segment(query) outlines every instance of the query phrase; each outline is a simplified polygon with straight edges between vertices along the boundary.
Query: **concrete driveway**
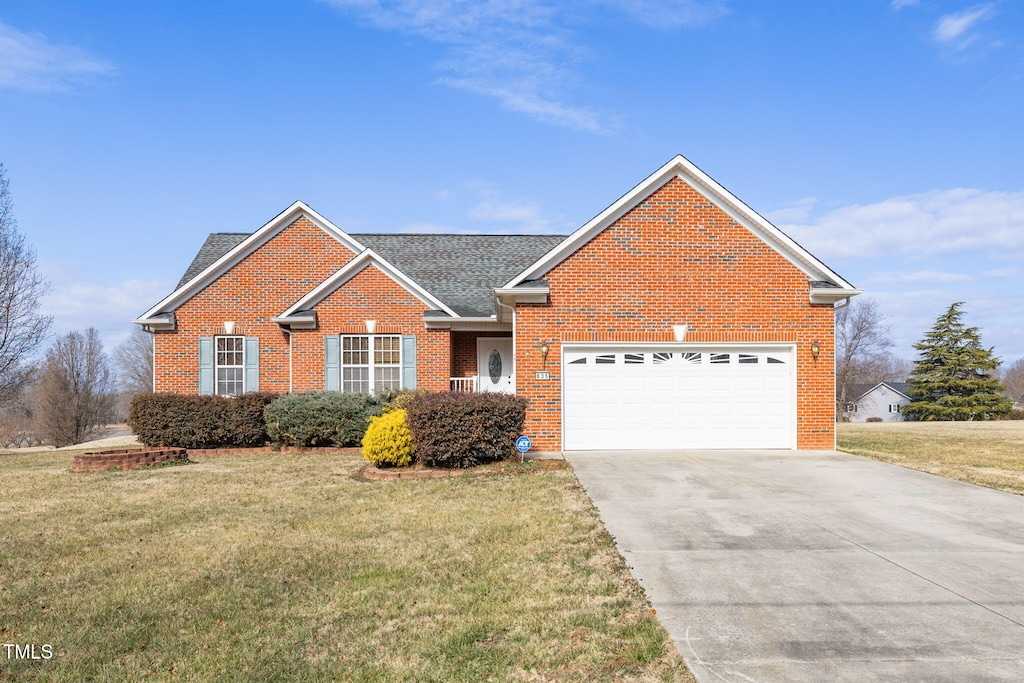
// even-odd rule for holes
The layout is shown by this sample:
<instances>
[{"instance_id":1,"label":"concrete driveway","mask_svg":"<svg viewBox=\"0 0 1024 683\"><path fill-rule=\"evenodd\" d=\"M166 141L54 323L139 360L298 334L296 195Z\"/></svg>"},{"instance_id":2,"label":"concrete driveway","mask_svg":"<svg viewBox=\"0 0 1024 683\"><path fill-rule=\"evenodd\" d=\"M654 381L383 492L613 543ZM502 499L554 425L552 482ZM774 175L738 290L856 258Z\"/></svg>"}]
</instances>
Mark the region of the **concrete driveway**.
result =
<instances>
[{"instance_id":1,"label":"concrete driveway","mask_svg":"<svg viewBox=\"0 0 1024 683\"><path fill-rule=\"evenodd\" d=\"M1024 498L836 452L751 451L569 453L565 454L677 646L700 681L1024 681Z\"/></svg>"}]
</instances>

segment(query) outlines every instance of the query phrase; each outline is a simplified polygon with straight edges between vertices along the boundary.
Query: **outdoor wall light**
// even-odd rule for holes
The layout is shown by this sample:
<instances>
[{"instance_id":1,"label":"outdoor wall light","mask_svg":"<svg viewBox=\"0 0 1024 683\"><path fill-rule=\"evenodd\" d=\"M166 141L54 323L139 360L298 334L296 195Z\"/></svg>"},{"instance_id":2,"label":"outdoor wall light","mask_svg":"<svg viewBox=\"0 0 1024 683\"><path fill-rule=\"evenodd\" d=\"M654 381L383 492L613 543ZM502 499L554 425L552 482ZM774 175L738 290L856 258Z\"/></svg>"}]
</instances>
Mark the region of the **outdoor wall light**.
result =
<instances>
[{"instance_id":1,"label":"outdoor wall light","mask_svg":"<svg viewBox=\"0 0 1024 683\"><path fill-rule=\"evenodd\" d=\"M548 343L545 341L540 344L539 350L542 360L542 366L546 365L546 361L550 350Z\"/></svg>"},{"instance_id":2,"label":"outdoor wall light","mask_svg":"<svg viewBox=\"0 0 1024 683\"><path fill-rule=\"evenodd\" d=\"M812 357L816 361L820 353L820 346L819 341L816 340L812 342L810 349Z\"/></svg>"}]
</instances>

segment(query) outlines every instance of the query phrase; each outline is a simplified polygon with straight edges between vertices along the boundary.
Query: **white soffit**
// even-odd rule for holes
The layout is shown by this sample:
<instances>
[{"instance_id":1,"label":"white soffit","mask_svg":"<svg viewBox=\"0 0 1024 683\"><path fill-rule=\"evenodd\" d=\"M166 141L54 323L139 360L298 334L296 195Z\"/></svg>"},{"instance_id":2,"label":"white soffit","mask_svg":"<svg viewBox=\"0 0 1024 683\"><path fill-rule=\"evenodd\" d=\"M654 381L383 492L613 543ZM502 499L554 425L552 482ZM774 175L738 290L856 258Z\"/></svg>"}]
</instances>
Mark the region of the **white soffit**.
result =
<instances>
[{"instance_id":1,"label":"white soffit","mask_svg":"<svg viewBox=\"0 0 1024 683\"><path fill-rule=\"evenodd\" d=\"M845 290L855 290L852 286L819 260L680 154L671 160L579 229L525 270L503 286L502 289L512 288L524 281L540 278L673 178L677 176L782 255L813 280L831 280Z\"/></svg>"},{"instance_id":2,"label":"white soffit","mask_svg":"<svg viewBox=\"0 0 1024 683\"><path fill-rule=\"evenodd\" d=\"M304 216L323 231L333 237L355 254L364 251L365 247L359 242L301 201L297 201L221 257L193 278L150 309L134 322L141 324L153 316L163 311L176 308L228 271L257 249L265 244L300 217Z\"/></svg>"}]
</instances>

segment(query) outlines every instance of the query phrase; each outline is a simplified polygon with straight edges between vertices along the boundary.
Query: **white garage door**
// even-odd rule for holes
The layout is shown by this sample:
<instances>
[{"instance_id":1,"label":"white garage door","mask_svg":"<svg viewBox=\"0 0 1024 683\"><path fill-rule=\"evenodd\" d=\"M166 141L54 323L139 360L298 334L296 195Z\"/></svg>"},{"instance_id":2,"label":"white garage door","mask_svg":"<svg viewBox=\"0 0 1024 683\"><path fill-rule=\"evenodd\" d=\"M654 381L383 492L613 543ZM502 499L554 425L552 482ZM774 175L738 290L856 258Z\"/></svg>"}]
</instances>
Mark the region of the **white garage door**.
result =
<instances>
[{"instance_id":1,"label":"white garage door","mask_svg":"<svg viewBox=\"0 0 1024 683\"><path fill-rule=\"evenodd\" d=\"M563 352L563 400L564 446L565 450L795 448L795 422L794 367L792 348L776 346L724 347L661 347L626 345L614 347L566 347Z\"/></svg>"}]
</instances>

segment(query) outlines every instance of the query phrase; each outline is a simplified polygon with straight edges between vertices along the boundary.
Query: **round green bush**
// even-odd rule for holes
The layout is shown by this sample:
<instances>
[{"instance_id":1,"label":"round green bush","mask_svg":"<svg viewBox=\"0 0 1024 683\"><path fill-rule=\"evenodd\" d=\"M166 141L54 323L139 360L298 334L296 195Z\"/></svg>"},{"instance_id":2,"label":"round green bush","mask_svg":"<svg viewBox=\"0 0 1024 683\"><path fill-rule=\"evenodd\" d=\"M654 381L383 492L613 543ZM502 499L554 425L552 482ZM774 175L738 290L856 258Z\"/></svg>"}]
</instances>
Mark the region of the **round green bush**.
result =
<instances>
[{"instance_id":1,"label":"round green bush","mask_svg":"<svg viewBox=\"0 0 1024 683\"><path fill-rule=\"evenodd\" d=\"M362 440L363 457L378 467L403 466L411 464L413 457L412 437L406 421L406 410L398 409L380 416L371 417L365 434Z\"/></svg>"}]
</instances>

